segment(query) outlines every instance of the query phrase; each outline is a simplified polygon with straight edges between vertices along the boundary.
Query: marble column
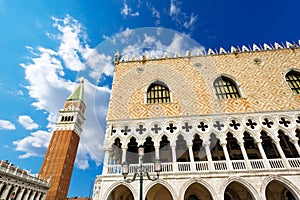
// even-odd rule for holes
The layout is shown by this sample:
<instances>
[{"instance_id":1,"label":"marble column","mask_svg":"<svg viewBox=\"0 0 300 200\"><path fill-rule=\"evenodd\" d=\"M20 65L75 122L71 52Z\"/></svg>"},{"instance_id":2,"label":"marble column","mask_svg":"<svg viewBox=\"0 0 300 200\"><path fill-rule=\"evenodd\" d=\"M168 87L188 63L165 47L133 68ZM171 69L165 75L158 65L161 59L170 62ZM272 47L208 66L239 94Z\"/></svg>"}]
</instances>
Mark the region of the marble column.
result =
<instances>
[{"instance_id":1,"label":"marble column","mask_svg":"<svg viewBox=\"0 0 300 200\"><path fill-rule=\"evenodd\" d=\"M122 162L121 163L125 162L126 160L127 146L126 147L122 147Z\"/></svg>"},{"instance_id":2,"label":"marble column","mask_svg":"<svg viewBox=\"0 0 300 200\"><path fill-rule=\"evenodd\" d=\"M20 192L17 194L16 199L17 200L23 200L21 199L25 191L25 188L22 188Z\"/></svg>"},{"instance_id":3,"label":"marble column","mask_svg":"<svg viewBox=\"0 0 300 200\"><path fill-rule=\"evenodd\" d=\"M279 140L275 139L277 140L273 140L273 142L275 145L280 155L281 159L282 159L284 164L286 168L290 168L290 166L284 153L282 149L279 141L281 140L277 139Z\"/></svg>"},{"instance_id":4,"label":"marble column","mask_svg":"<svg viewBox=\"0 0 300 200\"><path fill-rule=\"evenodd\" d=\"M30 196L29 200L34 200L34 199L36 192L35 190Z\"/></svg>"},{"instance_id":5,"label":"marble column","mask_svg":"<svg viewBox=\"0 0 300 200\"><path fill-rule=\"evenodd\" d=\"M172 145L174 146L171 146L172 154L173 168L173 169L176 173L178 170L177 160L176 155L176 145Z\"/></svg>"},{"instance_id":6,"label":"marble column","mask_svg":"<svg viewBox=\"0 0 300 200\"><path fill-rule=\"evenodd\" d=\"M6 199L12 186L13 185L7 185L2 193L0 198L2 199Z\"/></svg>"},{"instance_id":7,"label":"marble column","mask_svg":"<svg viewBox=\"0 0 300 200\"><path fill-rule=\"evenodd\" d=\"M264 163L265 163L265 167L267 168L271 168L266 155L261 143L261 141L257 142L256 143L258 148Z\"/></svg>"},{"instance_id":8,"label":"marble column","mask_svg":"<svg viewBox=\"0 0 300 200\"><path fill-rule=\"evenodd\" d=\"M109 160L108 164L111 165L113 164L113 154L111 150L109 152Z\"/></svg>"},{"instance_id":9,"label":"marble column","mask_svg":"<svg viewBox=\"0 0 300 200\"><path fill-rule=\"evenodd\" d=\"M42 193L40 192L38 192L38 194L35 199L35 200L39 200L41 196Z\"/></svg>"},{"instance_id":10,"label":"marble column","mask_svg":"<svg viewBox=\"0 0 300 200\"><path fill-rule=\"evenodd\" d=\"M30 198L29 194L30 196L31 190L27 190L25 195L23 199L21 200L28 200Z\"/></svg>"},{"instance_id":11,"label":"marble column","mask_svg":"<svg viewBox=\"0 0 300 200\"><path fill-rule=\"evenodd\" d=\"M4 183L2 181L0 184L0 190L1 192L3 185L4 187ZM0 193L0 195L1 195L1 194Z\"/></svg>"},{"instance_id":12,"label":"marble column","mask_svg":"<svg viewBox=\"0 0 300 200\"><path fill-rule=\"evenodd\" d=\"M39 199L44 200L46 199L46 194L42 193L41 196L42 197Z\"/></svg>"},{"instance_id":13,"label":"marble column","mask_svg":"<svg viewBox=\"0 0 300 200\"><path fill-rule=\"evenodd\" d=\"M300 147L298 143L298 139L293 140L291 141L295 147L300 157Z\"/></svg>"},{"instance_id":14,"label":"marble column","mask_svg":"<svg viewBox=\"0 0 300 200\"><path fill-rule=\"evenodd\" d=\"M194 160L194 156L192 148L192 145L191 144L189 145L188 146L189 155L190 159L191 171L196 171L196 168Z\"/></svg>"},{"instance_id":15,"label":"marble column","mask_svg":"<svg viewBox=\"0 0 300 200\"><path fill-rule=\"evenodd\" d=\"M103 174L107 174L108 173L107 169L108 171L108 167L107 167L109 163L109 150L105 149L104 152L105 150L104 161L103 166L104 170L103 168Z\"/></svg>"},{"instance_id":16,"label":"marble column","mask_svg":"<svg viewBox=\"0 0 300 200\"><path fill-rule=\"evenodd\" d=\"M205 149L207 160L208 162L208 166L209 170L214 170L214 167L212 158L210 148L210 144L208 143L204 143L203 145Z\"/></svg>"},{"instance_id":17,"label":"marble column","mask_svg":"<svg viewBox=\"0 0 300 200\"><path fill-rule=\"evenodd\" d=\"M159 146L154 146L155 150L155 159L159 159L160 158L159 151L159 147L161 146L157 145Z\"/></svg>"},{"instance_id":18,"label":"marble column","mask_svg":"<svg viewBox=\"0 0 300 200\"><path fill-rule=\"evenodd\" d=\"M244 142L243 141L239 141L238 143L240 147L243 157L245 161L246 166L248 169L252 169L251 164L248 158L248 156L246 150L244 146Z\"/></svg>"},{"instance_id":19,"label":"marble column","mask_svg":"<svg viewBox=\"0 0 300 200\"><path fill-rule=\"evenodd\" d=\"M14 188L10 194L11 197L12 195L14 199L15 198L17 197L17 193L19 189L19 187L18 186L14 186ZM14 194L14 195L13 196L13 194Z\"/></svg>"},{"instance_id":20,"label":"marble column","mask_svg":"<svg viewBox=\"0 0 300 200\"><path fill-rule=\"evenodd\" d=\"M227 142L222 142L221 145L223 149L224 154L228 168L228 170L232 170L233 169L230 159L229 154L227 148Z\"/></svg>"}]
</instances>

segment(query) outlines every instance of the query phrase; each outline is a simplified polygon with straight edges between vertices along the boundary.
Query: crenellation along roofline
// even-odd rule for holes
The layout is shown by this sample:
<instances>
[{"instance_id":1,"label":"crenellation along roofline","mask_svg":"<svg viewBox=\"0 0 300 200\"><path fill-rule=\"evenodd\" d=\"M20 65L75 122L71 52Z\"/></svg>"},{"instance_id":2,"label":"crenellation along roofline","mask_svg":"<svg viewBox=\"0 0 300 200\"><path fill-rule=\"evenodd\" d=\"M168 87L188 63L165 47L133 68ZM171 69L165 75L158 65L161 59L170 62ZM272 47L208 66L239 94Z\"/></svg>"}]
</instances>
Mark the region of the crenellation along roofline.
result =
<instances>
[{"instance_id":1,"label":"crenellation along roofline","mask_svg":"<svg viewBox=\"0 0 300 200\"><path fill-rule=\"evenodd\" d=\"M120 56L120 53L117 51L114 56L114 63L115 65L123 62L142 62L156 60L172 59L185 58L208 56L219 55L232 54L236 55L240 53L255 52L268 51L284 49L289 49L294 50L300 48L300 40L296 41L298 42L290 42L286 41L285 43L280 43L274 42L273 44L269 44L265 43L262 46L261 44L257 45L257 44L237 46L231 46L229 50L224 49L226 48L220 47L218 51L218 49L214 49L208 48L207 50L203 48L204 49L200 49L197 51L187 51L185 55L180 55L180 54L176 52L172 54L167 52L164 53L163 56L158 57L160 56L153 55L149 56L150 55L142 55L136 56L134 55L130 57L131 56Z\"/></svg>"}]
</instances>

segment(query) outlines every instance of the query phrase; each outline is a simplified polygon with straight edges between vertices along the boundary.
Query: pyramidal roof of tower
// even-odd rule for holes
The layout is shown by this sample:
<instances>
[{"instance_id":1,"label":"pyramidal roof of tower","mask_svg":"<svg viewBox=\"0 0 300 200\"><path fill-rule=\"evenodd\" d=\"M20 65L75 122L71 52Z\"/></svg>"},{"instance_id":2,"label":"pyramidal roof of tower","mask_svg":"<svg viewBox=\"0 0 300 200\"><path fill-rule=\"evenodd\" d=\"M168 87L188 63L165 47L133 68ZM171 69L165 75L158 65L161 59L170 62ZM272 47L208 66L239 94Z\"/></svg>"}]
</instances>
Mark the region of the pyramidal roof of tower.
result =
<instances>
[{"instance_id":1,"label":"pyramidal roof of tower","mask_svg":"<svg viewBox=\"0 0 300 200\"><path fill-rule=\"evenodd\" d=\"M70 96L69 96L67 100L81 100L84 104L85 102L84 87L84 80L82 77L80 80L80 83Z\"/></svg>"},{"instance_id":2,"label":"pyramidal roof of tower","mask_svg":"<svg viewBox=\"0 0 300 200\"><path fill-rule=\"evenodd\" d=\"M300 47L300 40L296 41L298 42L290 42L286 41L285 43L279 43L275 42L274 44L270 44L264 43L263 45L259 44L259 45L255 44L249 45L244 45L236 47L232 46L231 45L230 50L225 50L222 46L218 49L212 49L210 48L207 50L203 48L192 52L188 51L184 54L180 54L176 52L172 55L171 56L170 52L165 52L162 56L152 55L141 55L126 56L122 55L117 51L114 56L114 64L117 64L121 62L143 62L149 60L155 60L181 58L187 58L201 56L221 55L224 54L235 54L249 52L265 51L270 50L286 49L290 49L294 50Z\"/></svg>"}]
</instances>

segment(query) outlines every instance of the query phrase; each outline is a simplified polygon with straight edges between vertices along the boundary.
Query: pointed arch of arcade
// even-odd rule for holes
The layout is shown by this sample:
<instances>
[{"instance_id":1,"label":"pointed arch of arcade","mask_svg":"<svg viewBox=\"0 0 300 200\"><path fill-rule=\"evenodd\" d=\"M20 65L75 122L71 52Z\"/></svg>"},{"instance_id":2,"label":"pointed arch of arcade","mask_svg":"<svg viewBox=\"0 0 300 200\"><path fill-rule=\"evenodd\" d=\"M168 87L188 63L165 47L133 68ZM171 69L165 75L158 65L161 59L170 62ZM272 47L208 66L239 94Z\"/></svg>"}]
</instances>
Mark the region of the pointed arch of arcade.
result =
<instances>
[{"instance_id":1,"label":"pointed arch of arcade","mask_svg":"<svg viewBox=\"0 0 300 200\"><path fill-rule=\"evenodd\" d=\"M203 180L195 178L193 178L191 179L184 184L180 190L180 193L178 194L185 194L189 187L193 184L199 184L209 191L210 195L211 195L212 199L217 199L218 197L217 192L216 194L215 190L211 187L212 186ZM182 198L181 196L180 200L184 200L184 196L186 195L182 195Z\"/></svg>"},{"instance_id":2,"label":"pointed arch of arcade","mask_svg":"<svg viewBox=\"0 0 300 200\"><path fill-rule=\"evenodd\" d=\"M224 198L227 187L232 183L235 182L239 184L244 187L251 196L253 200L259 200L260 198L259 192L255 189L255 187L245 180L243 178L239 177L230 177L230 178L226 180L221 189L220 194L222 194Z\"/></svg>"},{"instance_id":3,"label":"pointed arch of arcade","mask_svg":"<svg viewBox=\"0 0 300 200\"><path fill-rule=\"evenodd\" d=\"M156 185L159 184L163 186L169 191L171 195L173 200L179 199L178 198L175 191L171 185L161 179L158 179L158 180L151 182L146 186L144 191L145 197L146 197L148 193L151 189L152 188Z\"/></svg>"},{"instance_id":4,"label":"pointed arch of arcade","mask_svg":"<svg viewBox=\"0 0 300 200\"><path fill-rule=\"evenodd\" d=\"M269 176L263 180L263 184L262 184L260 189L262 194L264 194L264 198L266 199L266 191L269 184L270 183L273 181L278 181L280 183L287 189L292 193L296 200L300 200L300 189L296 186L290 181L283 177L279 176Z\"/></svg>"},{"instance_id":5,"label":"pointed arch of arcade","mask_svg":"<svg viewBox=\"0 0 300 200\"><path fill-rule=\"evenodd\" d=\"M280 141L280 145L284 153L287 158L298 158L300 156L295 146L291 141L291 140L293 137L294 136L290 134L289 131L285 131L284 129L279 129L278 132L278 137Z\"/></svg>"},{"instance_id":6,"label":"pointed arch of arcade","mask_svg":"<svg viewBox=\"0 0 300 200\"><path fill-rule=\"evenodd\" d=\"M132 194L135 200L138 196L138 193L137 192L131 184L127 183L122 180L119 181L117 181L113 184L107 189L105 194L103 195L104 199L105 200L107 200L110 194L116 189L120 186L124 186L127 187Z\"/></svg>"}]
</instances>

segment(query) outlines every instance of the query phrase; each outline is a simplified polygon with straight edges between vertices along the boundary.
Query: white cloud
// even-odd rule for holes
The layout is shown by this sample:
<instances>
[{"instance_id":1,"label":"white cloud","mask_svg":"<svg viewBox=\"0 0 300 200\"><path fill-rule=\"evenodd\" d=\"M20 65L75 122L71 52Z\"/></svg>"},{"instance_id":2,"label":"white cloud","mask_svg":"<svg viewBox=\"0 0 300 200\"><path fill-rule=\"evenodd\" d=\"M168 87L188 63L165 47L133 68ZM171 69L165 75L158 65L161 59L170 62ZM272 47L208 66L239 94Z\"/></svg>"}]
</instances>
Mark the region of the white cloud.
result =
<instances>
[{"instance_id":1,"label":"white cloud","mask_svg":"<svg viewBox=\"0 0 300 200\"><path fill-rule=\"evenodd\" d=\"M204 50L204 47L195 42L186 35L177 33L178 32L173 32L169 33L168 38L172 38L167 44L164 40L164 36L163 35L160 39L159 36L162 31L166 31L162 29L160 31L156 31L157 36L153 35L149 35L145 33L144 33L142 38L138 39L135 43L128 45L122 50L121 54L126 57L131 57L137 55L142 55L144 54L150 57L156 56L157 57L163 57L165 52L169 53L169 57L175 54L176 53L178 53L182 55L188 50L192 52L196 50Z\"/></svg>"},{"instance_id":2,"label":"white cloud","mask_svg":"<svg viewBox=\"0 0 300 200\"><path fill-rule=\"evenodd\" d=\"M180 7L178 6L179 2L174 0L171 0L170 3L170 8L169 15L173 17L178 15L180 11Z\"/></svg>"},{"instance_id":3,"label":"white cloud","mask_svg":"<svg viewBox=\"0 0 300 200\"><path fill-rule=\"evenodd\" d=\"M190 20L185 22L184 22L183 26L187 29L192 29L193 28L195 23L197 19L197 14L196 16L193 12L190 17Z\"/></svg>"},{"instance_id":4,"label":"white cloud","mask_svg":"<svg viewBox=\"0 0 300 200\"><path fill-rule=\"evenodd\" d=\"M87 43L87 37L83 27L78 21L67 15L64 19L60 19L53 17L54 25L60 32L60 36L54 36L60 43L57 51L50 48L40 47L36 50L29 48L34 57L30 58L30 62L19 64L25 69L25 77L28 82L27 88L30 96L34 101L32 105L41 110L46 111L48 123L48 132L39 130L24 138L14 142L17 151L25 152L20 158L27 158L33 156L42 156L45 154L54 126L59 114L58 110L62 109L66 98L72 93L78 83L72 82L69 77L65 77L65 68L79 72L89 69L85 82L85 96L87 108L85 114L86 120L84 124L76 159L76 166L81 169L85 169L89 167L89 160L92 160L98 164L100 164L103 157L102 144L104 135L106 112L98 112L107 108L109 98L110 90L105 87L98 87L87 80L90 78L99 79L102 74L112 76L113 68L110 62L111 57L99 53L94 49L90 48ZM99 124L99 120L103 120L104 124Z\"/></svg>"},{"instance_id":5,"label":"white cloud","mask_svg":"<svg viewBox=\"0 0 300 200\"><path fill-rule=\"evenodd\" d=\"M121 14L124 16L131 16L136 17L134 16L139 16L139 12L133 12L131 7L129 7L129 6L126 2L125 0L123 2L123 8L121 10Z\"/></svg>"},{"instance_id":6,"label":"white cloud","mask_svg":"<svg viewBox=\"0 0 300 200\"><path fill-rule=\"evenodd\" d=\"M83 30L82 26L78 21L74 19L69 15L67 15L64 19L60 19L53 17L51 18L55 21L54 26L55 27L63 34L58 37L59 38L61 43L60 44L58 52L59 55L63 60L66 67L74 71L78 71L83 70L85 69L85 65L84 65L82 56L86 53L86 40L87 36Z\"/></svg>"},{"instance_id":7,"label":"white cloud","mask_svg":"<svg viewBox=\"0 0 300 200\"><path fill-rule=\"evenodd\" d=\"M19 151L25 152L25 154L19 156L19 158L28 158L34 156L42 157L45 155L47 147L49 143L51 135L49 132L38 130L38 131L31 133L31 135L20 140L14 141L13 144L16 145L16 150Z\"/></svg>"},{"instance_id":8,"label":"white cloud","mask_svg":"<svg viewBox=\"0 0 300 200\"><path fill-rule=\"evenodd\" d=\"M180 26L182 26L186 29L191 30L193 29L197 20L198 16L193 13L189 16L190 15L183 11L182 10L180 6L181 6L181 2L178 0L170 0L169 16Z\"/></svg>"},{"instance_id":9,"label":"white cloud","mask_svg":"<svg viewBox=\"0 0 300 200\"><path fill-rule=\"evenodd\" d=\"M7 120L1 120L0 118L0 130L15 130L16 129L15 125L11 122Z\"/></svg>"},{"instance_id":10,"label":"white cloud","mask_svg":"<svg viewBox=\"0 0 300 200\"><path fill-rule=\"evenodd\" d=\"M154 16L155 20L155 25L159 25L160 23L160 17L161 19L160 13L150 2L146 2L147 9L148 8L151 12L153 18Z\"/></svg>"},{"instance_id":11,"label":"white cloud","mask_svg":"<svg viewBox=\"0 0 300 200\"><path fill-rule=\"evenodd\" d=\"M102 73L108 76L112 76L113 74L113 67L111 61L112 61L112 57L104 54L100 54L96 49L92 49L88 48L87 51L86 55L84 56L88 65L91 67L91 72L89 73L90 77L96 80L100 78Z\"/></svg>"},{"instance_id":12,"label":"white cloud","mask_svg":"<svg viewBox=\"0 0 300 200\"><path fill-rule=\"evenodd\" d=\"M26 115L23 115L18 117L18 121L25 129L30 130L36 129L38 128L38 124L35 123L30 116Z\"/></svg>"}]
</instances>

